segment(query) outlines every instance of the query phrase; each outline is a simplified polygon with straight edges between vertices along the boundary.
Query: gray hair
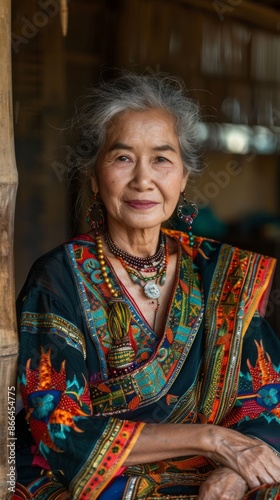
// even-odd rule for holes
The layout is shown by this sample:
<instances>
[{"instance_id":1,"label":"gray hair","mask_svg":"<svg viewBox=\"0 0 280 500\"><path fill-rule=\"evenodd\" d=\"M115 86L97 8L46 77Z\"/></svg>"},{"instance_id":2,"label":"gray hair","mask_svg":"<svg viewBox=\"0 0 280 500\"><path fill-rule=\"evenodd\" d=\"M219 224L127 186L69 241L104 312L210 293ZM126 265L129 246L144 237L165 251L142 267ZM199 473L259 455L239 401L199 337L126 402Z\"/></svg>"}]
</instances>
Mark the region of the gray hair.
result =
<instances>
[{"instance_id":1,"label":"gray hair","mask_svg":"<svg viewBox=\"0 0 280 500\"><path fill-rule=\"evenodd\" d=\"M177 77L154 75L140 75L126 72L111 81L103 82L92 88L86 98L86 103L80 112L76 114L74 124L80 132L80 137L77 142L74 161L72 162L71 175L79 178L81 189L80 195L83 200L90 187L90 178L94 173L98 157L105 142L107 129L110 123L115 116L130 109L135 110L162 109L174 116L184 168L191 174L200 173L200 167L199 154L200 144L199 129L200 115L198 106L187 94L183 81Z\"/></svg>"}]
</instances>

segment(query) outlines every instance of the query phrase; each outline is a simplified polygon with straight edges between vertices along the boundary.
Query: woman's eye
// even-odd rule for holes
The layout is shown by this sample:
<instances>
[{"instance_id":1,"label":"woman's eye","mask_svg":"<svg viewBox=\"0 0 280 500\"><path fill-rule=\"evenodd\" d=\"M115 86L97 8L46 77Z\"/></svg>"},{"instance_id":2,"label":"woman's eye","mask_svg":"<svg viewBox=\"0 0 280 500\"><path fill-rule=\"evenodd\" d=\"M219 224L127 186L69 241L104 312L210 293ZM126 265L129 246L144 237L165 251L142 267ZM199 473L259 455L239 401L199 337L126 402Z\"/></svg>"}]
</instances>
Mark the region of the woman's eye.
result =
<instances>
[{"instance_id":1,"label":"woman's eye","mask_svg":"<svg viewBox=\"0 0 280 500\"><path fill-rule=\"evenodd\" d=\"M120 161L124 162L124 161L128 160L128 157L124 155L122 155L118 157L117 160Z\"/></svg>"},{"instance_id":2,"label":"woman's eye","mask_svg":"<svg viewBox=\"0 0 280 500\"><path fill-rule=\"evenodd\" d=\"M164 157L158 157L157 156L156 161L160 163L168 162L168 159Z\"/></svg>"}]
</instances>

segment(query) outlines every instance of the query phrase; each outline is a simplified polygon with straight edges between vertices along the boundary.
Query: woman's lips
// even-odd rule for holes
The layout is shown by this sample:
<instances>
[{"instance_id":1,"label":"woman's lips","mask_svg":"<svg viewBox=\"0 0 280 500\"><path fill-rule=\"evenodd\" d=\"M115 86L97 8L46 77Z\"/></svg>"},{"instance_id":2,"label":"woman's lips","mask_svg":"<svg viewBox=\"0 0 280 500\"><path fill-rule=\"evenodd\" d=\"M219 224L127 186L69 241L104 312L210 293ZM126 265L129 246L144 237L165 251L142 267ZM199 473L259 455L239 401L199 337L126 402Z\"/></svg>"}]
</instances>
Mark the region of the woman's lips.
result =
<instances>
[{"instance_id":1,"label":"woman's lips","mask_svg":"<svg viewBox=\"0 0 280 500\"><path fill-rule=\"evenodd\" d=\"M147 200L146 201L140 200L129 200L125 202L130 206L136 209L148 209L158 205L158 203L153 201Z\"/></svg>"}]
</instances>

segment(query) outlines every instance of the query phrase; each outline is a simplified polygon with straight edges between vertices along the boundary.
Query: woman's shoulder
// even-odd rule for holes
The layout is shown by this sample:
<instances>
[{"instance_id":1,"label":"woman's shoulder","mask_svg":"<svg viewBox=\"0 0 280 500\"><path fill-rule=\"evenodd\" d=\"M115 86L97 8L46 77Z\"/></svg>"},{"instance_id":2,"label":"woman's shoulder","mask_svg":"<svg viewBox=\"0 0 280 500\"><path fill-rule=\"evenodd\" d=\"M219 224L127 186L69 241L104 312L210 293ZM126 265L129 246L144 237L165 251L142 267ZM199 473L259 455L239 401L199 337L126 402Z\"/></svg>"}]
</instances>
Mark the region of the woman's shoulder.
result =
<instances>
[{"instance_id":1,"label":"woman's shoulder","mask_svg":"<svg viewBox=\"0 0 280 500\"><path fill-rule=\"evenodd\" d=\"M70 248L80 246L82 247L95 246L95 242L92 237L85 233L82 233L71 237L42 255L34 262L33 267L38 267L48 265L52 265L56 262L61 262L65 257Z\"/></svg>"},{"instance_id":2,"label":"woman's shoulder","mask_svg":"<svg viewBox=\"0 0 280 500\"><path fill-rule=\"evenodd\" d=\"M72 237L41 256L34 262L30 270L26 281L25 286L34 286L34 284L41 286L45 288L49 288L49 283L54 283L54 282L67 284L65 283L73 280L73 276L71 262L71 253L77 252L77 249L82 249L89 246L95 246L94 240L86 234L79 234L79 235Z\"/></svg>"},{"instance_id":3,"label":"woman's shoulder","mask_svg":"<svg viewBox=\"0 0 280 500\"><path fill-rule=\"evenodd\" d=\"M219 253L222 247L226 243L223 243L217 240L206 237L195 235L191 235L187 233L180 231L172 229L163 229L163 232L168 236L177 241L185 252L191 257L195 260L199 254L200 255L204 256L207 260L212 257L216 254Z\"/></svg>"},{"instance_id":4,"label":"woman's shoulder","mask_svg":"<svg viewBox=\"0 0 280 500\"><path fill-rule=\"evenodd\" d=\"M268 295L275 269L276 263L275 258L229 244L204 237L193 236L191 246L189 235L176 231L172 231L167 234L180 242L182 249L182 256L186 255L192 258L193 262L193 267L198 274L203 287L206 300L211 296L216 300L216 297L223 297L223 304L227 307L227 299L232 306L233 302L238 303L237 297L242 294L242 300L244 300L246 312L248 311L250 303L258 304L259 312L263 315L265 310L266 300ZM184 256L182 259L182 267L184 264Z\"/></svg>"},{"instance_id":5,"label":"woman's shoulder","mask_svg":"<svg viewBox=\"0 0 280 500\"><path fill-rule=\"evenodd\" d=\"M253 250L233 245L227 242L223 242L207 237L196 235L190 235L187 233L181 231L170 229L163 229L164 233L179 242L182 247L194 260L199 256L207 260L213 259L216 254L218 256L221 252L234 253L242 259L249 255L262 257L267 260L275 260L274 258L266 255L263 255Z\"/></svg>"}]
</instances>

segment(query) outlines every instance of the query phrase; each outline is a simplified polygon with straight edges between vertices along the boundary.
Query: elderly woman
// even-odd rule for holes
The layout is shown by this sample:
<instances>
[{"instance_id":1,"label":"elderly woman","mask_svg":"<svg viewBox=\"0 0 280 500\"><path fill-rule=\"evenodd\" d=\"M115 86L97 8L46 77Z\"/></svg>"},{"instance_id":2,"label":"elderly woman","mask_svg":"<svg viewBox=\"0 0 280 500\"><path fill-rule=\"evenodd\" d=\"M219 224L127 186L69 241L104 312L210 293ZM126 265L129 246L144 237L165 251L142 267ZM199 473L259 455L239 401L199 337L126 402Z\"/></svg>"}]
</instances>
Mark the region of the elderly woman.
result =
<instances>
[{"instance_id":1,"label":"elderly woman","mask_svg":"<svg viewBox=\"0 0 280 500\"><path fill-rule=\"evenodd\" d=\"M18 486L13 499L195 499L231 499L280 498L280 352L279 341L263 317L275 261L270 258L191 234L191 224L197 210L194 204L187 202L184 191L188 176L197 170L198 109L185 95L182 85L173 79L126 74L93 90L90 103L81 114L82 149L88 153L80 157L77 167L92 192L92 200L87 217L93 230L72 239L38 260L33 267L19 299L20 345L19 381L24 407L18 418ZM161 228L177 208L178 217L186 221L186 233Z\"/></svg>"}]
</instances>

